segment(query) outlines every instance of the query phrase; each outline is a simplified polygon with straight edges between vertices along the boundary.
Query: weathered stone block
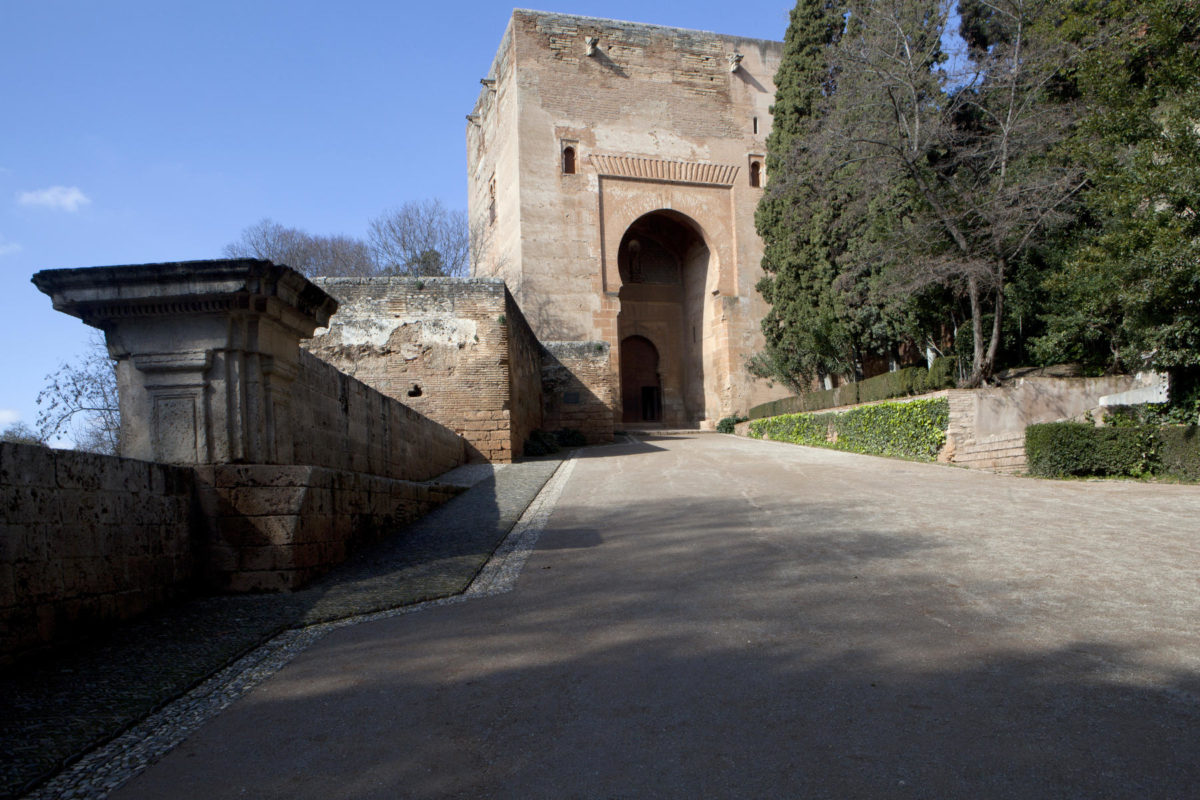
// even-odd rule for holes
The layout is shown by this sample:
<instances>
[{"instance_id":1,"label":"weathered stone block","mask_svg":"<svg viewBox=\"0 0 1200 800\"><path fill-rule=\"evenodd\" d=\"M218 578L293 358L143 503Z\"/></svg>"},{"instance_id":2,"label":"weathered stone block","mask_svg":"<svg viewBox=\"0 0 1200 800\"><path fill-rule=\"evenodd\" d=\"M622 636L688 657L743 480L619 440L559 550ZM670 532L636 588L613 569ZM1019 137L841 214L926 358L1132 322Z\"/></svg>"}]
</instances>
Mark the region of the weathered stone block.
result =
<instances>
[{"instance_id":1,"label":"weathered stone block","mask_svg":"<svg viewBox=\"0 0 1200 800\"><path fill-rule=\"evenodd\" d=\"M234 548L289 544L296 541L301 518L297 513L267 516L242 516L238 515L222 517L216 524L217 539L222 545Z\"/></svg>"},{"instance_id":2,"label":"weathered stone block","mask_svg":"<svg viewBox=\"0 0 1200 800\"><path fill-rule=\"evenodd\" d=\"M41 446L0 442L0 486L4 485L30 487L54 487L56 483L54 459L54 450Z\"/></svg>"},{"instance_id":3,"label":"weathered stone block","mask_svg":"<svg viewBox=\"0 0 1200 800\"><path fill-rule=\"evenodd\" d=\"M226 494L230 507L239 514L250 516L299 515L304 508L306 498L309 491L308 487L268 487L252 486L248 487L229 489Z\"/></svg>"}]
</instances>

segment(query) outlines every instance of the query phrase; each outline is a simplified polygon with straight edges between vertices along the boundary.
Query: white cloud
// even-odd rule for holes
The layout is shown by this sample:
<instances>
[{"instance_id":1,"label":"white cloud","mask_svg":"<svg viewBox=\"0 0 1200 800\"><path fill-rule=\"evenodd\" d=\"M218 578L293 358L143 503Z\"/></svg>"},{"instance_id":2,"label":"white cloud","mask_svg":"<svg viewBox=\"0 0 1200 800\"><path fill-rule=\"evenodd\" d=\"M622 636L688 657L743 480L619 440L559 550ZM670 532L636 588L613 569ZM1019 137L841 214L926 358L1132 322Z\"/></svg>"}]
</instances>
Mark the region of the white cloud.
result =
<instances>
[{"instance_id":1,"label":"white cloud","mask_svg":"<svg viewBox=\"0 0 1200 800\"><path fill-rule=\"evenodd\" d=\"M76 212L80 206L89 204L91 200L77 187L53 186L48 188L39 190L20 192L17 199L19 204L30 206L41 206L69 212Z\"/></svg>"},{"instance_id":2,"label":"white cloud","mask_svg":"<svg viewBox=\"0 0 1200 800\"><path fill-rule=\"evenodd\" d=\"M19 421L21 416L18 411L11 409L6 409L0 408L0 427L6 427Z\"/></svg>"},{"instance_id":3,"label":"white cloud","mask_svg":"<svg viewBox=\"0 0 1200 800\"><path fill-rule=\"evenodd\" d=\"M6 241L2 235L0 235L0 257L16 252L20 251L22 248L19 243Z\"/></svg>"}]
</instances>

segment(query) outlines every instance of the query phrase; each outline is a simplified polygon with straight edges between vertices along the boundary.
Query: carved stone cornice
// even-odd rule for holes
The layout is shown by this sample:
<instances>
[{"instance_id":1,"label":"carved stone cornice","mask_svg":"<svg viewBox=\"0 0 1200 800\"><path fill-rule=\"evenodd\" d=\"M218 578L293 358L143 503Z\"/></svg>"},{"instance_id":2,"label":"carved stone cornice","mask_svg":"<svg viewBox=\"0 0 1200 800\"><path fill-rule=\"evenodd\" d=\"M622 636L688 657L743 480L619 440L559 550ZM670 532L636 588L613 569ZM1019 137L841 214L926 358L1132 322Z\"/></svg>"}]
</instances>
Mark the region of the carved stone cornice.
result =
<instances>
[{"instance_id":1,"label":"carved stone cornice","mask_svg":"<svg viewBox=\"0 0 1200 800\"><path fill-rule=\"evenodd\" d=\"M599 175L667 182L727 186L733 185L739 172L739 166L685 161L677 161L622 155L591 154L591 162Z\"/></svg>"},{"instance_id":2,"label":"carved stone cornice","mask_svg":"<svg viewBox=\"0 0 1200 800\"><path fill-rule=\"evenodd\" d=\"M51 297L55 309L82 319L90 325L102 327L105 322L123 318L207 314L245 310L268 313L303 336L311 336L314 328L326 326L337 307L337 301L290 267L256 259L224 259L215 260L72 269L43 270L33 276L32 281L37 288Z\"/></svg>"}]
</instances>

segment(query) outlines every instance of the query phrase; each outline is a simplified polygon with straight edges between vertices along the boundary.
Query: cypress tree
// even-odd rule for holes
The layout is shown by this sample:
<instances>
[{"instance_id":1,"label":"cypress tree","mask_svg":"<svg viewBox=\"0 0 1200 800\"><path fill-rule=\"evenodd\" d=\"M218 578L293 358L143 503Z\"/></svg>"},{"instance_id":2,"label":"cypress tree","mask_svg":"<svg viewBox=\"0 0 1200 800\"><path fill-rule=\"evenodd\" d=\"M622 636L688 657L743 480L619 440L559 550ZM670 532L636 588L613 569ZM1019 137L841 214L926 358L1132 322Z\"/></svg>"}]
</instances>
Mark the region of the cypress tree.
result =
<instances>
[{"instance_id":1,"label":"cypress tree","mask_svg":"<svg viewBox=\"0 0 1200 800\"><path fill-rule=\"evenodd\" d=\"M762 324L767 349L750 361L750 370L759 376L780 380L801 392L820 374L847 371L847 336L839 316L832 284L835 273L827 237L831 208L817 209L803 171L804 140L817 121L825 97L833 87L827 51L842 31L844 4L835 0L799 0L791 12L781 62L775 77L776 92L771 133L767 141L767 187L756 214L756 227L764 242L763 277L757 288L771 306Z\"/></svg>"}]
</instances>

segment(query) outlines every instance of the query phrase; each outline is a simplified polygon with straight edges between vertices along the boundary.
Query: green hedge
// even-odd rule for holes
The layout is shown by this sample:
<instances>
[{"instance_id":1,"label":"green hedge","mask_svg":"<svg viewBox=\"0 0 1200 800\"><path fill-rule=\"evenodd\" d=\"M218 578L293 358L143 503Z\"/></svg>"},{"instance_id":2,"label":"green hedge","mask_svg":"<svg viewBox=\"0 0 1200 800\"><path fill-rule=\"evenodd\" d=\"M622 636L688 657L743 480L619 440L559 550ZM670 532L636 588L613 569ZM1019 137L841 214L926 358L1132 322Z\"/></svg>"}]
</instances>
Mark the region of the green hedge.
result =
<instances>
[{"instance_id":1,"label":"green hedge","mask_svg":"<svg viewBox=\"0 0 1200 800\"><path fill-rule=\"evenodd\" d=\"M807 445L827 447L853 452L933 461L945 441L949 417L949 403L944 397L904 402L888 402L865 406L838 413L812 414L787 414L751 422L750 436Z\"/></svg>"},{"instance_id":2,"label":"green hedge","mask_svg":"<svg viewBox=\"0 0 1200 800\"><path fill-rule=\"evenodd\" d=\"M1192 481L1200 481L1200 429L1197 425L1163 427L1159 429L1160 448L1158 455L1160 466L1164 474Z\"/></svg>"},{"instance_id":3,"label":"green hedge","mask_svg":"<svg viewBox=\"0 0 1200 800\"><path fill-rule=\"evenodd\" d=\"M955 386L956 367L954 358L941 357L936 359L928 370L922 367L910 367L886 373L858 382L846 384L832 389L811 392L778 400L751 408L749 413L750 419L761 419L787 414L810 412L836 407L853 405L930 392Z\"/></svg>"},{"instance_id":4,"label":"green hedge","mask_svg":"<svg viewBox=\"0 0 1200 800\"><path fill-rule=\"evenodd\" d=\"M1200 480L1200 437L1195 426L1150 426L1096 427L1087 423L1047 423L1028 426L1026 430L1027 469L1031 474L1044 477L1080 476L1085 475L1120 476L1166 475L1187 480Z\"/></svg>"},{"instance_id":5,"label":"green hedge","mask_svg":"<svg viewBox=\"0 0 1200 800\"><path fill-rule=\"evenodd\" d=\"M743 416L733 415L721 419L716 426L716 431L720 433L731 434L735 433L735 426L740 423L745 421L749 418Z\"/></svg>"}]
</instances>

